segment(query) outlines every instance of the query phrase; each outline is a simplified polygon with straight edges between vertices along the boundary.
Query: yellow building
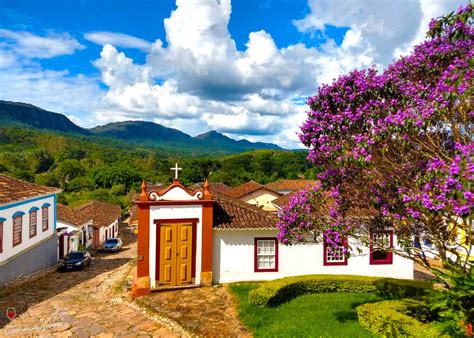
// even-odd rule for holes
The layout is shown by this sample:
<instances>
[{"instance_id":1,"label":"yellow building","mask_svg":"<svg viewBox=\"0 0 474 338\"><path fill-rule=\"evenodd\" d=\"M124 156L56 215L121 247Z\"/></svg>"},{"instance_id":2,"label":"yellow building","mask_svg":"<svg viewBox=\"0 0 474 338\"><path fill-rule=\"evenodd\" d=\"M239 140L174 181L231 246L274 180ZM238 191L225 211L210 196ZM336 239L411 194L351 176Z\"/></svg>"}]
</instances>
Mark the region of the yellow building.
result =
<instances>
[{"instance_id":1,"label":"yellow building","mask_svg":"<svg viewBox=\"0 0 474 338\"><path fill-rule=\"evenodd\" d=\"M265 186L253 181L251 181L238 186L233 188L226 192L226 195L231 196L229 197L237 198L245 202L256 206L261 208L266 211L275 212L279 209L271 202L283 195L282 194L266 187Z\"/></svg>"},{"instance_id":2,"label":"yellow building","mask_svg":"<svg viewBox=\"0 0 474 338\"><path fill-rule=\"evenodd\" d=\"M472 244L474 243L474 226L473 222L469 219L470 227L470 234L467 233L466 229L461 229L463 228L458 227L457 232L457 242L461 244L461 245L464 249L459 250L461 251L460 255L465 258L468 253L469 255L469 261L474 262L474 249Z\"/></svg>"}]
</instances>

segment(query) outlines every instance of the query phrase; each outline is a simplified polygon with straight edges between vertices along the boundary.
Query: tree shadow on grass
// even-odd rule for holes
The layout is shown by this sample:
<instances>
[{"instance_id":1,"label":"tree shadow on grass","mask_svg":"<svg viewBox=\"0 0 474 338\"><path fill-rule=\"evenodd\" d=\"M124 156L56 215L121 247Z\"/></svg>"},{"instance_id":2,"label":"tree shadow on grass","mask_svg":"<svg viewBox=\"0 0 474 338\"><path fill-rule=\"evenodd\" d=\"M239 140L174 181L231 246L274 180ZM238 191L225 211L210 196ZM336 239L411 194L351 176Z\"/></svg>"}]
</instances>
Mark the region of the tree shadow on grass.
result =
<instances>
[{"instance_id":1,"label":"tree shadow on grass","mask_svg":"<svg viewBox=\"0 0 474 338\"><path fill-rule=\"evenodd\" d=\"M371 300L360 302L354 302L350 305L351 309L352 310L340 311L336 312L335 315L336 320L342 323L345 323L349 321L358 321L358 317L356 309L359 306L364 304L377 302L382 301L379 299L373 299L375 300Z\"/></svg>"},{"instance_id":2,"label":"tree shadow on grass","mask_svg":"<svg viewBox=\"0 0 474 338\"><path fill-rule=\"evenodd\" d=\"M349 321L358 321L358 317L356 311L354 310L350 310L346 311L339 311L335 313L336 320L339 322L344 323L348 322Z\"/></svg>"}]
</instances>

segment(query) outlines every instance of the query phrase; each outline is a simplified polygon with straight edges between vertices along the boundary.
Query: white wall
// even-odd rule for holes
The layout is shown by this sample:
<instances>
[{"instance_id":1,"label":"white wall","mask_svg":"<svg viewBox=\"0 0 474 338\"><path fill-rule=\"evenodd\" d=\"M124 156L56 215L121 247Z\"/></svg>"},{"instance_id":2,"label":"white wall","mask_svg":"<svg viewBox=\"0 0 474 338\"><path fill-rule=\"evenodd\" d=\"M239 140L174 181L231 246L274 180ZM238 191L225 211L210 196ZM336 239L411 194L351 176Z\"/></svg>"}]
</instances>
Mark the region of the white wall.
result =
<instances>
[{"instance_id":1,"label":"white wall","mask_svg":"<svg viewBox=\"0 0 474 338\"><path fill-rule=\"evenodd\" d=\"M254 272L254 237L276 237L277 232L270 230L266 231L246 230L231 231L227 230L214 230L213 235L213 281L224 283L229 282L263 280L268 280L291 276L311 274L336 274L359 275L413 279L414 262L393 254L393 264L387 265L369 265L369 249L364 247L362 255L356 252L348 259L348 264L341 266L323 266L323 245L314 243L300 244L289 246L278 243L279 255L278 272ZM356 243L350 241L351 246ZM394 235L394 244L397 239Z\"/></svg>"},{"instance_id":2,"label":"white wall","mask_svg":"<svg viewBox=\"0 0 474 338\"><path fill-rule=\"evenodd\" d=\"M84 229L86 232L86 248L88 248L92 246L93 244L93 233L94 229L92 225L92 220L89 220L88 222L78 227L80 231L83 232ZM82 233L81 233L81 234L82 237Z\"/></svg>"},{"instance_id":3,"label":"white wall","mask_svg":"<svg viewBox=\"0 0 474 338\"><path fill-rule=\"evenodd\" d=\"M247 203L261 207L263 206L263 210L270 211L275 211L277 210L275 206L272 201L281 196L275 193L265 189L260 189L249 194L242 197L241 200Z\"/></svg>"},{"instance_id":4,"label":"white wall","mask_svg":"<svg viewBox=\"0 0 474 338\"><path fill-rule=\"evenodd\" d=\"M106 230L107 230L109 234L108 238L112 238L117 237L118 233L118 220L115 220L115 221L108 225L100 228L99 231L100 240L99 241L99 245L103 243L106 239ZM115 228L116 226L117 230Z\"/></svg>"},{"instance_id":5,"label":"white wall","mask_svg":"<svg viewBox=\"0 0 474 338\"><path fill-rule=\"evenodd\" d=\"M26 250L32 246L54 235L56 226L55 221L56 216L55 201L55 195L48 195L43 197L3 206L0 207L0 218L6 219L3 225L3 253L0 253L0 264L12 257ZM19 211L24 213L22 220L22 243L14 247L13 246L13 220L12 216ZM29 234L29 212L32 207L40 208L37 211L37 235L30 239ZM42 212L41 208L44 203L49 203L48 213L49 223L48 230L42 232Z\"/></svg>"},{"instance_id":6,"label":"white wall","mask_svg":"<svg viewBox=\"0 0 474 338\"><path fill-rule=\"evenodd\" d=\"M149 272L151 288L156 288L155 278L156 279L156 234L157 227L154 223L155 220L172 219L190 219L194 218L198 219L196 234L196 269L195 284L200 284L201 263L202 241L202 205L176 205L172 206L162 205L157 205L153 206L150 206L150 227L149 266L150 272Z\"/></svg>"},{"instance_id":7,"label":"white wall","mask_svg":"<svg viewBox=\"0 0 474 338\"><path fill-rule=\"evenodd\" d=\"M67 231L72 232L72 231L76 231L75 235L70 234L69 236L65 236L64 240L65 242L64 247L66 251L69 246L69 252L65 252L66 254L73 251L77 251L79 249L79 245L80 239L82 236L82 231L83 227L79 225L79 227L73 224L60 219L57 219L57 224L56 228L58 229L63 228L67 228ZM58 247L58 256L59 254L59 245ZM68 245L67 241L69 241L69 245ZM58 238L60 235L57 234Z\"/></svg>"}]
</instances>

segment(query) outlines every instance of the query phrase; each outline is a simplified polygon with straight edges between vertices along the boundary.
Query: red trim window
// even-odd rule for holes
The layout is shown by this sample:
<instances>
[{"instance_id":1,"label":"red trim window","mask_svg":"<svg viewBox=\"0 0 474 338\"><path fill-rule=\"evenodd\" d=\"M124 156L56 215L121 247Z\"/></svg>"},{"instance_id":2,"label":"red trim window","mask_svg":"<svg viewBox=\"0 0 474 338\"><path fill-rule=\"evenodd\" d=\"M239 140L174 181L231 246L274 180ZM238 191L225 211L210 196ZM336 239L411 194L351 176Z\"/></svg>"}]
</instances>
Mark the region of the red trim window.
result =
<instances>
[{"instance_id":1,"label":"red trim window","mask_svg":"<svg viewBox=\"0 0 474 338\"><path fill-rule=\"evenodd\" d=\"M0 253L4 252L3 251L3 231L4 219L0 219Z\"/></svg>"},{"instance_id":2,"label":"red trim window","mask_svg":"<svg viewBox=\"0 0 474 338\"><path fill-rule=\"evenodd\" d=\"M254 249L255 249L254 258L254 272L278 272L278 242L277 238L269 237L265 237L263 238L255 238Z\"/></svg>"},{"instance_id":3,"label":"red trim window","mask_svg":"<svg viewBox=\"0 0 474 338\"><path fill-rule=\"evenodd\" d=\"M13 229L12 227L13 233L13 237L12 235L13 243L13 247L17 246L17 245L21 244L22 240L22 215L18 215L20 216L15 216L13 219Z\"/></svg>"},{"instance_id":4,"label":"red trim window","mask_svg":"<svg viewBox=\"0 0 474 338\"><path fill-rule=\"evenodd\" d=\"M323 245L324 251L324 263L323 261L324 266L329 266L346 265L348 264L348 260L347 255L343 252L347 249L348 245L347 240L346 238L341 245L337 248L328 248L327 242L325 238L324 241Z\"/></svg>"},{"instance_id":5,"label":"red trim window","mask_svg":"<svg viewBox=\"0 0 474 338\"><path fill-rule=\"evenodd\" d=\"M49 206L43 206L42 209L42 230L43 232L48 230L49 226Z\"/></svg>"},{"instance_id":6,"label":"red trim window","mask_svg":"<svg viewBox=\"0 0 474 338\"><path fill-rule=\"evenodd\" d=\"M29 237L31 238L37 235L37 211L35 210L31 210L29 216Z\"/></svg>"},{"instance_id":7,"label":"red trim window","mask_svg":"<svg viewBox=\"0 0 474 338\"><path fill-rule=\"evenodd\" d=\"M370 232L370 264L372 265L393 264L393 252L389 250L393 247L393 230L378 230Z\"/></svg>"}]
</instances>

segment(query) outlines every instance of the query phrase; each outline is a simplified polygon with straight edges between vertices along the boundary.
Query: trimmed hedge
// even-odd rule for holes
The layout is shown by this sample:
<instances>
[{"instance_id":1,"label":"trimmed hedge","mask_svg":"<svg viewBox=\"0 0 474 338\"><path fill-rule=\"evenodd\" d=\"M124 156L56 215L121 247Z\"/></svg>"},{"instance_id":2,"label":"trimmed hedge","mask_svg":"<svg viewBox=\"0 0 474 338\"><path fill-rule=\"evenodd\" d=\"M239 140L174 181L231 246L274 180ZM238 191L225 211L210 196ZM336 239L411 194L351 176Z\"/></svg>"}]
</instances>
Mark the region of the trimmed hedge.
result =
<instances>
[{"instance_id":1,"label":"trimmed hedge","mask_svg":"<svg viewBox=\"0 0 474 338\"><path fill-rule=\"evenodd\" d=\"M418 301L411 299L404 299L402 300L389 300L373 303L364 304L357 307L357 313L361 326L374 333L383 335L387 337L439 337L443 335L430 323L425 323L421 322L406 313L416 312L417 310L424 311L425 305Z\"/></svg>"},{"instance_id":2,"label":"trimmed hedge","mask_svg":"<svg viewBox=\"0 0 474 338\"><path fill-rule=\"evenodd\" d=\"M345 292L368 293L378 294L385 299L389 299L413 297L417 297L425 294L428 288L431 288L431 284L425 282L405 280L371 277L343 275L309 275L305 276L289 277L263 283L259 288L252 290L249 294L249 302L255 305L274 307L295 298L300 295L307 294L329 292Z\"/></svg>"}]
</instances>

